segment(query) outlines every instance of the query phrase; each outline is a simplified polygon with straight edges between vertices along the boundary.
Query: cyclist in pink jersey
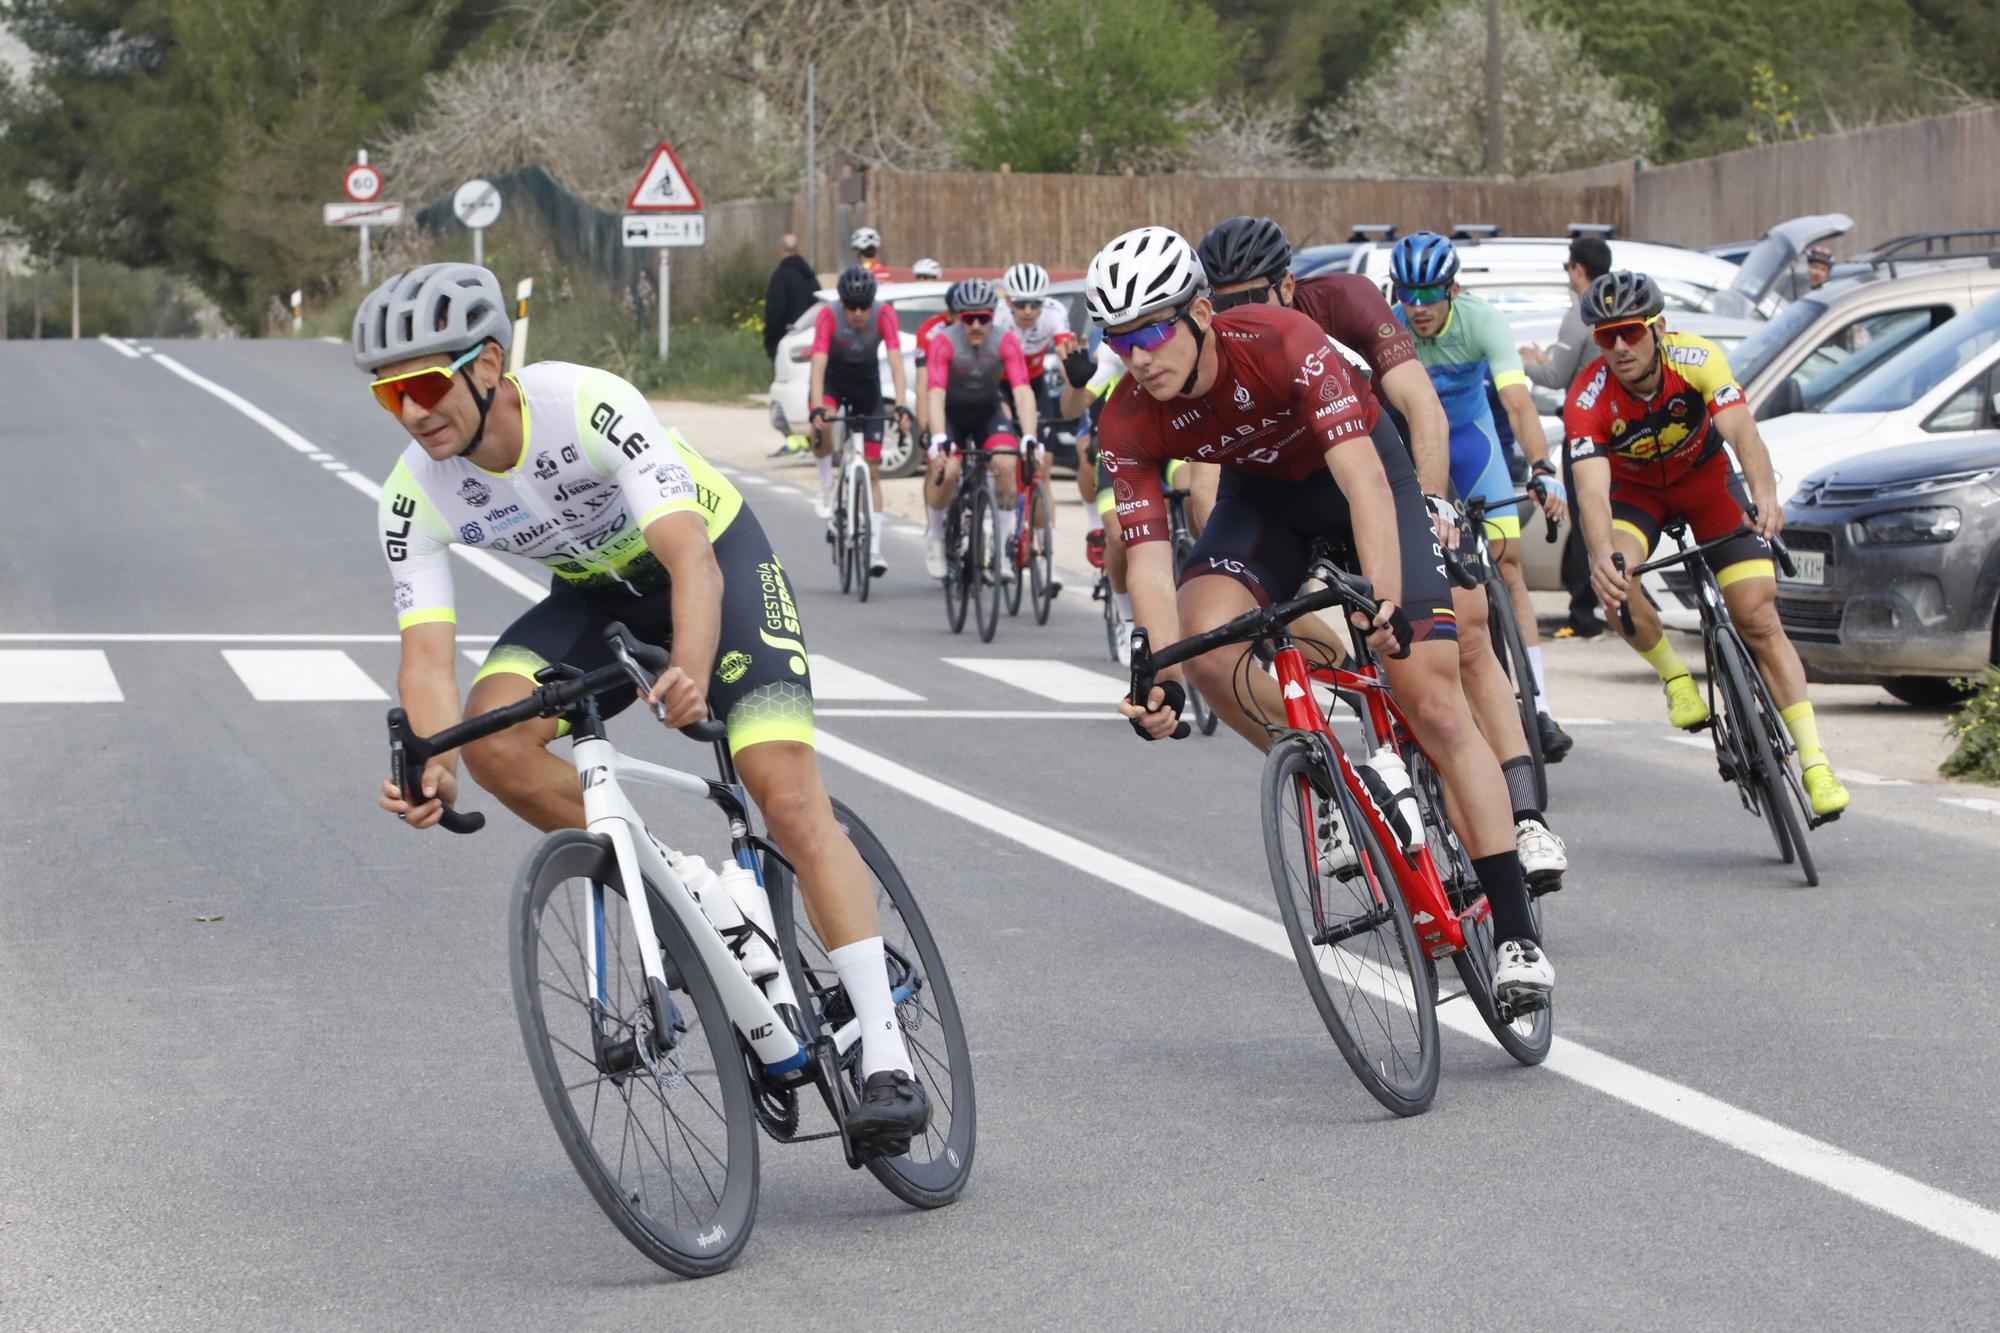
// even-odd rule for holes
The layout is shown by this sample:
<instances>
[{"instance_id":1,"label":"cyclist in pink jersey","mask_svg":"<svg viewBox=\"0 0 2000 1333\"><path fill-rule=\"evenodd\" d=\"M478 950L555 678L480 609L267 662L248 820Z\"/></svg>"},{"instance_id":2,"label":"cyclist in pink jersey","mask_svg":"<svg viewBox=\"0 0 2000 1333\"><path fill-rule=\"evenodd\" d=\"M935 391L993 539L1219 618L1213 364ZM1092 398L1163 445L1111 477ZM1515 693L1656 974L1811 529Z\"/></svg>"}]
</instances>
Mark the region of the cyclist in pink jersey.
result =
<instances>
[{"instance_id":1,"label":"cyclist in pink jersey","mask_svg":"<svg viewBox=\"0 0 2000 1333\"><path fill-rule=\"evenodd\" d=\"M1022 437L1035 438L1037 405L1019 340L1011 331L996 330L992 309L996 298L992 283L981 278L957 282L947 294L947 305L955 319L934 336L926 352L928 418L931 435L925 493L927 510L926 569L932 578L944 577L943 519L957 485L959 462L949 446L987 449L1017 447ZM1010 458L991 459L997 496L1011 523L1018 524L1013 508L1016 468ZM1010 418L1002 402L1003 384L1011 393L1014 415Z\"/></svg>"},{"instance_id":2,"label":"cyclist in pink jersey","mask_svg":"<svg viewBox=\"0 0 2000 1333\"><path fill-rule=\"evenodd\" d=\"M880 546L882 525L879 465L882 449L884 416L878 362L886 350L895 398L894 411L904 416L907 387L896 311L886 302L877 300L877 280L859 265L845 270L836 282L841 311L823 305L817 314L811 354L810 417L816 429L813 448L822 483L815 511L823 518L831 516L833 492L832 426L826 419L840 413L863 421L850 421L848 429L863 431L863 449L870 476L873 513L871 573L875 578L887 573Z\"/></svg>"}]
</instances>

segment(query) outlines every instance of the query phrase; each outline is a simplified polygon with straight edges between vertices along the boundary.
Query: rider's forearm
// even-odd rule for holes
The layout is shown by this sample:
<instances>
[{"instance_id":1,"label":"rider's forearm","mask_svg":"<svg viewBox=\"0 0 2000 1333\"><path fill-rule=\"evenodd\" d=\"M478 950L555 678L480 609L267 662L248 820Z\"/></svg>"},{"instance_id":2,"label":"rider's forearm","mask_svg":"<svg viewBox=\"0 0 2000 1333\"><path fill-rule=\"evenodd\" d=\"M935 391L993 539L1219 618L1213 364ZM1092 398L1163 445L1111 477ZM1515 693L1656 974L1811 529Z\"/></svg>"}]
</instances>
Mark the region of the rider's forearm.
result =
<instances>
[{"instance_id":1,"label":"rider's forearm","mask_svg":"<svg viewBox=\"0 0 2000 1333\"><path fill-rule=\"evenodd\" d=\"M1080 418L1089 407L1093 397L1092 392L1087 388L1079 388L1065 384L1059 400L1059 409L1066 418Z\"/></svg>"},{"instance_id":2,"label":"rider's forearm","mask_svg":"<svg viewBox=\"0 0 2000 1333\"><path fill-rule=\"evenodd\" d=\"M1427 373L1417 361L1408 361L1394 367L1383 376L1381 384L1390 402L1403 416L1410 429L1410 445L1421 487L1429 495L1444 495L1449 488L1449 421Z\"/></svg>"},{"instance_id":3,"label":"rider's forearm","mask_svg":"<svg viewBox=\"0 0 2000 1333\"><path fill-rule=\"evenodd\" d=\"M1021 427L1024 440L1034 440L1037 435L1037 403L1032 387L1027 385L1014 386L1012 391L1017 417Z\"/></svg>"},{"instance_id":4,"label":"rider's forearm","mask_svg":"<svg viewBox=\"0 0 2000 1333\"><path fill-rule=\"evenodd\" d=\"M1776 497L1776 479L1770 455L1747 409L1739 409L1742 413L1741 421L1731 422L1732 430L1722 431L1739 462L1751 495Z\"/></svg>"},{"instance_id":5,"label":"rider's forearm","mask_svg":"<svg viewBox=\"0 0 2000 1333\"><path fill-rule=\"evenodd\" d=\"M945 390L941 387L932 387L927 390L927 401L928 405L927 422L930 430L935 434L943 431L946 420L945 411Z\"/></svg>"},{"instance_id":6,"label":"rider's forearm","mask_svg":"<svg viewBox=\"0 0 2000 1333\"><path fill-rule=\"evenodd\" d=\"M1531 464L1548 459L1549 451L1546 437L1530 393L1525 384L1512 384L1499 393L1518 445Z\"/></svg>"},{"instance_id":7,"label":"rider's forearm","mask_svg":"<svg viewBox=\"0 0 2000 1333\"><path fill-rule=\"evenodd\" d=\"M809 378L809 391L807 403L808 416L815 409L822 405L826 369L828 358L826 354L817 354L812 357Z\"/></svg>"},{"instance_id":8,"label":"rider's forearm","mask_svg":"<svg viewBox=\"0 0 2000 1333\"><path fill-rule=\"evenodd\" d=\"M1610 464L1604 458L1573 460L1572 474L1580 520L1589 559L1594 564L1611 550L1613 529L1610 502Z\"/></svg>"},{"instance_id":9,"label":"rider's forearm","mask_svg":"<svg viewBox=\"0 0 2000 1333\"><path fill-rule=\"evenodd\" d=\"M411 728L418 736L431 736L464 720L452 662L448 657L442 665L427 660L415 659L406 651L399 667L397 682L398 700L408 716ZM433 760L455 773L458 765L458 750L439 753Z\"/></svg>"},{"instance_id":10,"label":"rider's forearm","mask_svg":"<svg viewBox=\"0 0 2000 1333\"><path fill-rule=\"evenodd\" d=\"M719 643L720 613L725 581L710 549L704 551L702 559L683 561L692 568L671 570L671 596L673 632L672 661L705 691L716 661Z\"/></svg>"},{"instance_id":11,"label":"rider's forearm","mask_svg":"<svg viewBox=\"0 0 2000 1333\"><path fill-rule=\"evenodd\" d=\"M1150 645L1156 649L1175 642L1181 637L1172 567L1171 544L1164 541L1148 541L1125 547L1126 585L1131 598L1134 625L1145 629ZM1183 679L1181 668L1173 667L1159 673L1161 678Z\"/></svg>"},{"instance_id":12,"label":"rider's forearm","mask_svg":"<svg viewBox=\"0 0 2000 1333\"><path fill-rule=\"evenodd\" d=\"M1395 498L1378 456L1366 438L1333 448L1329 465L1348 505L1356 550L1364 574L1373 585L1377 599L1401 603L1401 554L1399 549Z\"/></svg>"}]
</instances>

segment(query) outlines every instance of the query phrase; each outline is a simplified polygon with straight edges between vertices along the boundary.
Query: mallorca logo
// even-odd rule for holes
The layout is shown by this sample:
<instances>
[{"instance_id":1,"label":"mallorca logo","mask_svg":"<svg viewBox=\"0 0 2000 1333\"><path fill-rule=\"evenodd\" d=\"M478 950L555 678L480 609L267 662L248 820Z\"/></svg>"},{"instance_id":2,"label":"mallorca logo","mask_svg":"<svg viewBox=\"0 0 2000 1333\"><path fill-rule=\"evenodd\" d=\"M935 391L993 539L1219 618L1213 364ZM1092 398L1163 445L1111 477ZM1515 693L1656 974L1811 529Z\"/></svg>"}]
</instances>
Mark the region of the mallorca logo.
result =
<instances>
[{"instance_id":1,"label":"mallorca logo","mask_svg":"<svg viewBox=\"0 0 2000 1333\"><path fill-rule=\"evenodd\" d=\"M459 529L460 537L465 544L476 545L484 540L484 530L478 522L468 522Z\"/></svg>"},{"instance_id":2,"label":"mallorca logo","mask_svg":"<svg viewBox=\"0 0 2000 1333\"><path fill-rule=\"evenodd\" d=\"M1341 385L1335 377L1329 375L1321 384L1319 393L1320 401L1328 403L1332 403L1342 392Z\"/></svg>"},{"instance_id":3,"label":"mallorca logo","mask_svg":"<svg viewBox=\"0 0 2000 1333\"><path fill-rule=\"evenodd\" d=\"M1239 382L1235 388L1233 396L1234 404L1239 411L1249 412L1253 406L1253 400L1248 388Z\"/></svg>"},{"instance_id":4,"label":"mallorca logo","mask_svg":"<svg viewBox=\"0 0 2000 1333\"><path fill-rule=\"evenodd\" d=\"M476 508L484 507L491 498L491 489L476 478L468 478L462 483L459 492L469 506Z\"/></svg>"},{"instance_id":5,"label":"mallorca logo","mask_svg":"<svg viewBox=\"0 0 2000 1333\"><path fill-rule=\"evenodd\" d=\"M732 651L723 657L717 667L717 674L723 682L732 684L741 679L751 664L751 658L749 654L738 651Z\"/></svg>"}]
</instances>

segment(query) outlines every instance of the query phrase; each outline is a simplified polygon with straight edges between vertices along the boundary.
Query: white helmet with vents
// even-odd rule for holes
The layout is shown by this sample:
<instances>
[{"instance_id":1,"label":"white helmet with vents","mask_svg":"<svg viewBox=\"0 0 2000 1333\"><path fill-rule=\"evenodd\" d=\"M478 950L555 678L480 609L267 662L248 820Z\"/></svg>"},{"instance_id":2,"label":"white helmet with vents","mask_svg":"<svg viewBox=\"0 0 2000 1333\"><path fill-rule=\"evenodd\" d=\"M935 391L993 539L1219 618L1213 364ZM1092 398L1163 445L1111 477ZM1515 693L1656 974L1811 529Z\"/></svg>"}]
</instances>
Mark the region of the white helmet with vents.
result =
<instances>
[{"instance_id":1,"label":"white helmet with vents","mask_svg":"<svg viewBox=\"0 0 2000 1333\"><path fill-rule=\"evenodd\" d=\"M1147 316L1177 310L1207 290L1205 271L1193 247L1180 234L1161 226L1145 226L1122 234L1105 246L1091 262L1086 277L1087 310L1093 322L1106 327L1131 323Z\"/></svg>"},{"instance_id":2,"label":"white helmet with vents","mask_svg":"<svg viewBox=\"0 0 2000 1333\"><path fill-rule=\"evenodd\" d=\"M1038 300L1046 297L1049 289L1049 275L1044 268L1036 264L1024 261L1016 264L1006 270L1002 281L1009 300Z\"/></svg>"}]
</instances>

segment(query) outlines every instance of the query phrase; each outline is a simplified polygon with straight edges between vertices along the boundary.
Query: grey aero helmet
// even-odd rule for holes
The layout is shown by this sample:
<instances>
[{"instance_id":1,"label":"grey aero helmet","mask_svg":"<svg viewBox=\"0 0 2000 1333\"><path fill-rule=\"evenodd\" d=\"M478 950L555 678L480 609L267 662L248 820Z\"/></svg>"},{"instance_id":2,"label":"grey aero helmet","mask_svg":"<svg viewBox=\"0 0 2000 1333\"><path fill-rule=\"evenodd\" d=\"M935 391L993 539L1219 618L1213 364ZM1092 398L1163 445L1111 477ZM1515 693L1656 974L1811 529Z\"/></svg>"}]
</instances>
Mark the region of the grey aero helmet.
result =
<instances>
[{"instance_id":1,"label":"grey aero helmet","mask_svg":"<svg viewBox=\"0 0 2000 1333\"><path fill-rule=\"evenodd\" d=\"M406 359L437 354L455 357L490 339L506 352L511 347L511 320L498 278L488 269L467 263L444 262L425 265L389 277L364 299L356 314L352 330L352 351L356 367L367 372Z\"/></svg>"}]
</instances>

